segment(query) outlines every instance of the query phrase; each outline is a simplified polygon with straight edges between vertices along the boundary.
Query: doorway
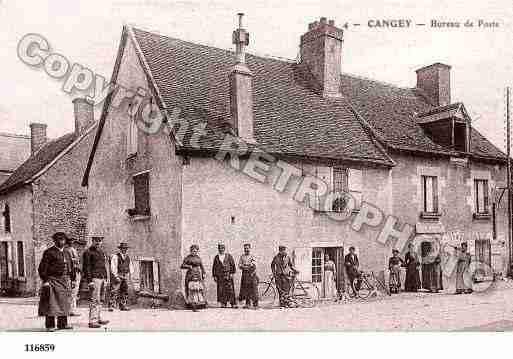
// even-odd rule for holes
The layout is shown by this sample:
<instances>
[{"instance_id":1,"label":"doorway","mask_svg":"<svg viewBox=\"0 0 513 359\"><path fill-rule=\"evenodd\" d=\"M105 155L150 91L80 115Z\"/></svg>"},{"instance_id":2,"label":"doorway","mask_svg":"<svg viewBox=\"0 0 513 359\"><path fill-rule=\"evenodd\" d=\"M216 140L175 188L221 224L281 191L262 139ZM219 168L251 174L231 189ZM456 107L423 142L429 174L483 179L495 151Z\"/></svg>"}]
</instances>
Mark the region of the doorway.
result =
<instances>
[{"instance_id":1,"label":"doorway","mask_svg":"<svg viewBox=\"0 0 513 359\"><path fill-rule=\"evenodd\" d=\"M330 259L335 263L336 275L335 281L336 287L338 293L344 289L344 252L343 247L317 247L312 249L312 281L318 286L321 298L326 298L327 295L324 271L325 263L325 256L328 255Z\"/></svg>"}]
</instances>

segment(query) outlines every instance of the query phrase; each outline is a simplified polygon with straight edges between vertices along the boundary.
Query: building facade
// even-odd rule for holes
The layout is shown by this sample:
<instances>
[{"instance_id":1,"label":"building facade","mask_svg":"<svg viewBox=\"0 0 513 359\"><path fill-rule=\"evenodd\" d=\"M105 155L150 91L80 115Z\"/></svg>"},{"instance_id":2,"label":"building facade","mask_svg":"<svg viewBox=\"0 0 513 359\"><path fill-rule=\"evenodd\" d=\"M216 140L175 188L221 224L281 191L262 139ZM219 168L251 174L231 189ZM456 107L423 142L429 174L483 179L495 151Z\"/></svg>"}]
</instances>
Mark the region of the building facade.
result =
<instances>
[{"instance_id":1,"label":"building facade","mask_svg":"<svg viewBox=\"0 0 513 359\"><path fill-rule=\"evenodd\" d=\"M250 243L257 258L260 279L270 274L270 263L280 244L288 246L303 279L315 281L323 294L323 259L328 253L340 268L350 245L356 248L362 268L385 275L392 248L413 239L417 247L453 232L463 231L465 239L472 233L490 233L497 238L504 238L504 205L498 205L492 216L491 191L497 192L504 175L505 156L474 129L463 105L450 103L450 73L441 71L438 64L419 71L417 88L405 89L344 74L341 69L342 30L324 18L311 24L301 39L301 62L246 55L247 31L241 26L233 32L236 53L195 44L124 26L112 80L125 89L145 89L165 119L157 131L146 131L132 109L135 102L115 92L107 98L83 179L88 195L88 237L103 236L107 252L113 252L120 241L128 242L136 265L135 290L152 294L172 294L183 287L183 274L179 266L193 244L198 244L207 273L208 298L215 298L215 286L210 273L218 242L222 242L237 260L244 243ZM343 271L339 271L338 286L343 286ZM349 193L348 197L329 196L333 193ZM447 141L446 126L452 131Z\"/></svg>"},{"instance_id":2,"label":"building facade","mask_svg":"<svg viewBox=\"0 0 513 359\"><path fill-rule=\"evenodd\" d=\"M31 156L16 169L6 182L0 185L0 205L4 212L0 234L0 289L4 295L31 295L36 294L40 284L37 270L43 251L54 243L50 237L57 231L62 231L85 243L86 211L86 191L80 186L86 160L92 143L92 133L94 126L92 105L82 99L74 99L75 111L76 131L53 140L46 139L46 124L31 124Z\"/></svg>"}]
</instances>

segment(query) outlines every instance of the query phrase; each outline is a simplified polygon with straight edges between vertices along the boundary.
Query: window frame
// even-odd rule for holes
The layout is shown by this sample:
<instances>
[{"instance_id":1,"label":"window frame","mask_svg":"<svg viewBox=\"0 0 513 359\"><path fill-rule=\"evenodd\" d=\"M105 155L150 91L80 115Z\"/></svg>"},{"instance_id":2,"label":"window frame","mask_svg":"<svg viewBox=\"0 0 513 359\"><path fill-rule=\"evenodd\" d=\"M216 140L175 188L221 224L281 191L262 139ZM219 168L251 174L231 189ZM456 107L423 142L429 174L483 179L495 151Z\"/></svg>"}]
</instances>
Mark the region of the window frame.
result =
<instances>
[{"instance_id":1,"label":"window frame","mask_svg":"<svg viewBox=\"0 0 513 359\"><path fill-rule=\"evenodd\" d=\"M422 174L421 177L421 182L422 204L422 214L434 216L432 215L439 215L440 211L439 195L439 191L438 176L430 175L426 175ZM432 211L428 206L428 181L430 178L431 182L431 195L432 193L431 203Z\"/></svg>"},{"instance_id":2,"label":"window frame","mask_svg":"<svg viewBox=\"0 0 513 359\"><path fill-rule=\"evenodd\" d=\"M134 211L132 213L137 216L151 216L151 197L150 188L151 188L150 184L151 180L150 171L146 169L146 171L139 172L133 175L132 176L133 201L133 207ZM147 177L146 184L147 185L146 196L144 203L138 206L138 199L141 195L137 193L136 186L136 182L138 177L145 176ZM141 210L142 207L142 212Z\"/></svg>"},{"instance_id":3,"label":"window frame","mask_svg":"<svg viewBox=\"0 0 513 359\"><path fill-rule=\"evenodd\" d=\"M474 178L474 209L476 215L481 216L490 216L490 199L489 180L482 178ZM484 211L480 209L480 201L479 190L480 188L479 183L483 183L483 195L482 197L483 203L482 203Z\"/></svg>"},{"instance_id":4,"label":"window frame","mask_svg":"<svg viewBox=\"0 0 513 359\"><path fill-rule=\"evenodd\" d=\"M137 155L139 149L138 146L138 129L135 116L130 114L129 113L128 119L129 119L127 135L126 139L127 143L127 149L126 147L127 154L127 158L131 158ZM131 104L128 105L131 107ZM129 110L130 112L130 107Z\"/></svg>"}]
</instances>

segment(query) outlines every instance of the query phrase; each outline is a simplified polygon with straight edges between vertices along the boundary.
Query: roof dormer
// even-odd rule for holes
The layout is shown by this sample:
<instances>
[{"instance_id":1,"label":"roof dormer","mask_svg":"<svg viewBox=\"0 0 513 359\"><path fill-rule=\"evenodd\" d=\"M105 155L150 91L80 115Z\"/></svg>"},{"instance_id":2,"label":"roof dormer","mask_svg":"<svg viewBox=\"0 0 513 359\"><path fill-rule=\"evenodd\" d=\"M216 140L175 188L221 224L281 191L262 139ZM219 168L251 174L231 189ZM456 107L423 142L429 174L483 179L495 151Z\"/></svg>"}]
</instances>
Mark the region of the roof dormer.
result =
<instances>
[{"instance_id":1,"label":"roof dormer","mask_svg":"<svg viewBox=\"0 0 513 359\"><path fill-rule=\"evenodd\" d=\"M424 130L429 137L436 143L440 145L459 152L469 152L470 146L471 120L466 111L462 103L456 103L445 106L442 106L416 115L417 122Z\"/></svg>"}]
</instances>

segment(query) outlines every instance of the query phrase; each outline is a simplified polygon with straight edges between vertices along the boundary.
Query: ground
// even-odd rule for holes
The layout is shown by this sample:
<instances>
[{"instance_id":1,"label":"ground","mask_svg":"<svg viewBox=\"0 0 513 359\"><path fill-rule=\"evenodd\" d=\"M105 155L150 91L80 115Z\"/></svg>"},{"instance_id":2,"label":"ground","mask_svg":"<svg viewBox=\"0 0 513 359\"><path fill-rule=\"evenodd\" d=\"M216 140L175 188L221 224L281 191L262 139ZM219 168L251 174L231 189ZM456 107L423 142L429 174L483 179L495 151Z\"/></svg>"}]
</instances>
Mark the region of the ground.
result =
<instances>
[{"instance_id":1,"label":"ground","mask_svg":"<svg viewBox=\"0 0 513 359\"><path fill-rule=\"evenodd\" d=\"M183 310L153 309L134 309L129 312L106 312L104 318L110 320L110 324L104 329L88 329L87 324L87 307L80 307L81 317L73 317L71 321L77 331L124 331L147 330L185 331L194 330L210 331L233 330L261 331L282 330L302 330L385 331L389 330L414 331L439 331L484 330L500 331L513 330L513 282L498 282L497 287L485 293L476 293L468 295L454 295L448 292L437 294L419 293L415 294L405 293L389 297L382 296L365 302L356 300L342 304L324 303L314 308L294 309L264 309L256 310L212 308L195 313ZM36 316L37 311L36 300L0 298L0 329L20 331L40 331L44 321Z\"/></svg>"}]
</instances>

